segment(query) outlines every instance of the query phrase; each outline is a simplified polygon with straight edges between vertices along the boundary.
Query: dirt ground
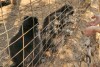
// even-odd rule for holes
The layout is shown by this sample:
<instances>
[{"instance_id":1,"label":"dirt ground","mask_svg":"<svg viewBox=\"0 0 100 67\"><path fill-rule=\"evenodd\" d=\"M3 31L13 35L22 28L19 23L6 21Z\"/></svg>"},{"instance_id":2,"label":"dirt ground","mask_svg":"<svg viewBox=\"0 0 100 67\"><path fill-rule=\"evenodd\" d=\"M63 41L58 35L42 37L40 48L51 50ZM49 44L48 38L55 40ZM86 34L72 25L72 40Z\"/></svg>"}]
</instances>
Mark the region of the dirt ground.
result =
<instances>
[{"instance_id":1,"label":"dirt ground","mask_svg":"<svg viewBox=\"0 0 100 67\"><path fill-rule=\"evenodd\" d=\"M98 7L97 3L96 5L94 4L98 2L96 1L91 5L93 6L89 6L89 3L81 2L81 0L77 1L79 0L31 0L32 2L30 5L30 0L19 0L18 4L20 5L14 6L16 5L11 5L3 7L0 11L0 66L7 64L9 65L11 63L5 63L9 60L9 56L6 51L9 41L17 32L23 20L22 20L24 16L29 15L37 16L39 18L40 28L41 30L42 26L42 23L45 17L56 10L63 6L65 3L68 4L72 5L74 8L75 13L74 14L72 17L72 18L74 25L69 27L73 28L71 27L75 28L73 32L75 32L69 38L68 36L66 45L62 46L56 54L51 55L51 53L49 52L47 52L48 57L46 59L44 63L43 63L38 67L88 67L88 63L86 59L87 49L85 45L86 44L92 39L93 42L94 40L93 44L97 44L95 42L95 38L89 38L85 36L81 33L81 29L82 31L86 26L85 24L92 19L89 18L95 14L98 14ZM90 67L100 67L100 62L98 55L98 45L92 45L92 53ZM10 30L6 32L6 30ZM6 66L4 67L8 67L10 66ZM32 5L32 7L29 6Z\"/></svg>"}]
</instances>

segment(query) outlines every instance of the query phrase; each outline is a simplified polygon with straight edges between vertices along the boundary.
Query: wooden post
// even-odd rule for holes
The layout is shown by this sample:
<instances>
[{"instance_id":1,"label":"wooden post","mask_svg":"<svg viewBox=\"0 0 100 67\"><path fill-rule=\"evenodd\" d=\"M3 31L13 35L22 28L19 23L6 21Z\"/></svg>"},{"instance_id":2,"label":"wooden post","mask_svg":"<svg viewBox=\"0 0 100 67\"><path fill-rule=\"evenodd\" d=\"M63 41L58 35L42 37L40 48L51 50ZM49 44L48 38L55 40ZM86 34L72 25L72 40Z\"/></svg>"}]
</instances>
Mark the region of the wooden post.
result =
<instances>
[{"instance_id":1,"label":"wooden post","mask_svg":"<svg viewBox=\"0 0 100 67\"><path fill-rule=\"evenodd\" d=\"M19 0L10 0L11 2L11 4L16 5L17 5L17 1Z\"/></svg>"}]
</instances>

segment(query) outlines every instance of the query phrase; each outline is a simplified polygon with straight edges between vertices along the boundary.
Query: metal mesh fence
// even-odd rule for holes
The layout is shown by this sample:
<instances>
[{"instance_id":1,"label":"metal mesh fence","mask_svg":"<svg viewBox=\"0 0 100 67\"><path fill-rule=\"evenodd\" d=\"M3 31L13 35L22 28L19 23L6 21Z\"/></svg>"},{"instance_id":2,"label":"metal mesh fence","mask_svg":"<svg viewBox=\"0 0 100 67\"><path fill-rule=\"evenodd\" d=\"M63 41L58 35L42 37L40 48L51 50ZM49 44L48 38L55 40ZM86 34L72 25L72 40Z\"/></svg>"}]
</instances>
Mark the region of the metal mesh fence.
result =
<instances>
[{"instance_id":1,"label":"metal mesh fence","mask_svg":"<svg viewBox=\"0 0 100 67\"><path fill-rule=\"evenodd\" d=\"M98 42L95 37L97 35L93 35L93 37L87 37L82 34L82 31L86 26L87 21L91 21L90 16L96 12L98 12L98 9L91 6L94 1L90 0L73 0L75 1L69 0L23 0L10 0L12 1L6 0L8 1L0 0L0 66L5 67L98 67L100 66L100 62L98 61L100 60L99 53L99 47L97 42ZM94 2L96 3L99 1L97 0Z\"/></svg>"}]
</instances>

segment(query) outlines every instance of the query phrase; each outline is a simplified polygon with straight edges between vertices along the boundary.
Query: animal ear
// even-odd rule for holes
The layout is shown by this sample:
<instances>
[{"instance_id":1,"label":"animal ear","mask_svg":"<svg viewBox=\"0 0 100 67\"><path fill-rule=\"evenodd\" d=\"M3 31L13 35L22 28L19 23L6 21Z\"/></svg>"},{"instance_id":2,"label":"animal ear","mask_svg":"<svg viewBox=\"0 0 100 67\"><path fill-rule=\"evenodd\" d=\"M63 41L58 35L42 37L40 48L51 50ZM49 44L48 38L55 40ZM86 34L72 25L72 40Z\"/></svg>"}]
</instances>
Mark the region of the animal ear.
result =
<instances>
[{"instance_id":1,"label":"animal ear","mask_svg":"<svg viewBox=\"0 0 100 67\"><path fill-rule=\"evenodd\" d=\"M25 15L24 20L28 18L30 16L26 16Z\"/></svg>"},{"instance_id":2,"label":"animal ear","mask_svg":"<svg viewBox=\"0 0 100 67\"><path fill-rule=\"evenodd\" d=\"M72 11L68 14L71 15L75 14L74 13L74 11Z\"/></svg>"},{"instance_id":3,"label":"animal ear","mask_svg":"<svg viewBox=\"0 0 100 67\"><path fill-rule=\"evenodd\" d=\"M38 18L36 17L34 17L34 23L39 25L38 20Z\"/></svg>"}]
</instances>

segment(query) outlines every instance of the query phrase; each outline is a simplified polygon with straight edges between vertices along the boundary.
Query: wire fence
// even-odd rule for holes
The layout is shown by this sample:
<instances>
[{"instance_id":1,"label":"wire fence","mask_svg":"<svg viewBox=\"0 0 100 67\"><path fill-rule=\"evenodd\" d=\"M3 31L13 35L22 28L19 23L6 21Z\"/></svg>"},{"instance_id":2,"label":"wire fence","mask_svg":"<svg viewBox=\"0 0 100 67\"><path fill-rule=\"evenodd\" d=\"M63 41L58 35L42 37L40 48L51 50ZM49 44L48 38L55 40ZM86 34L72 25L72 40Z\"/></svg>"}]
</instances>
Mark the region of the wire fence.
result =
<instances>
[{"instance_id":1,"label":"wire fence","mask_svg":"<svg viewBox=\"0 0 100 67\"><path fill-rule=\"evenodd\" d=\"M5 67L99 67L100 62L99 53L99 45L96 40L95 35L92 37L87 37L82 34L82 30L86 27L86 22L92 20L87 16L83 16L87 14L84 13L89 13L86 11L91 11L93 13L91 9L92 9L91 5L93 1L77 0L74 1L70 0L69 1L63 0L25 0L27 1L21 0L10 0L12 1L6 0L0 0L0 46L0 66ZM99 0L96 0L96 4L98 1ZM97 10L98 12L98 9L94 9ZM88 14L88 15L92 16L89 14Z\"/></svg>"}]
</instances>

